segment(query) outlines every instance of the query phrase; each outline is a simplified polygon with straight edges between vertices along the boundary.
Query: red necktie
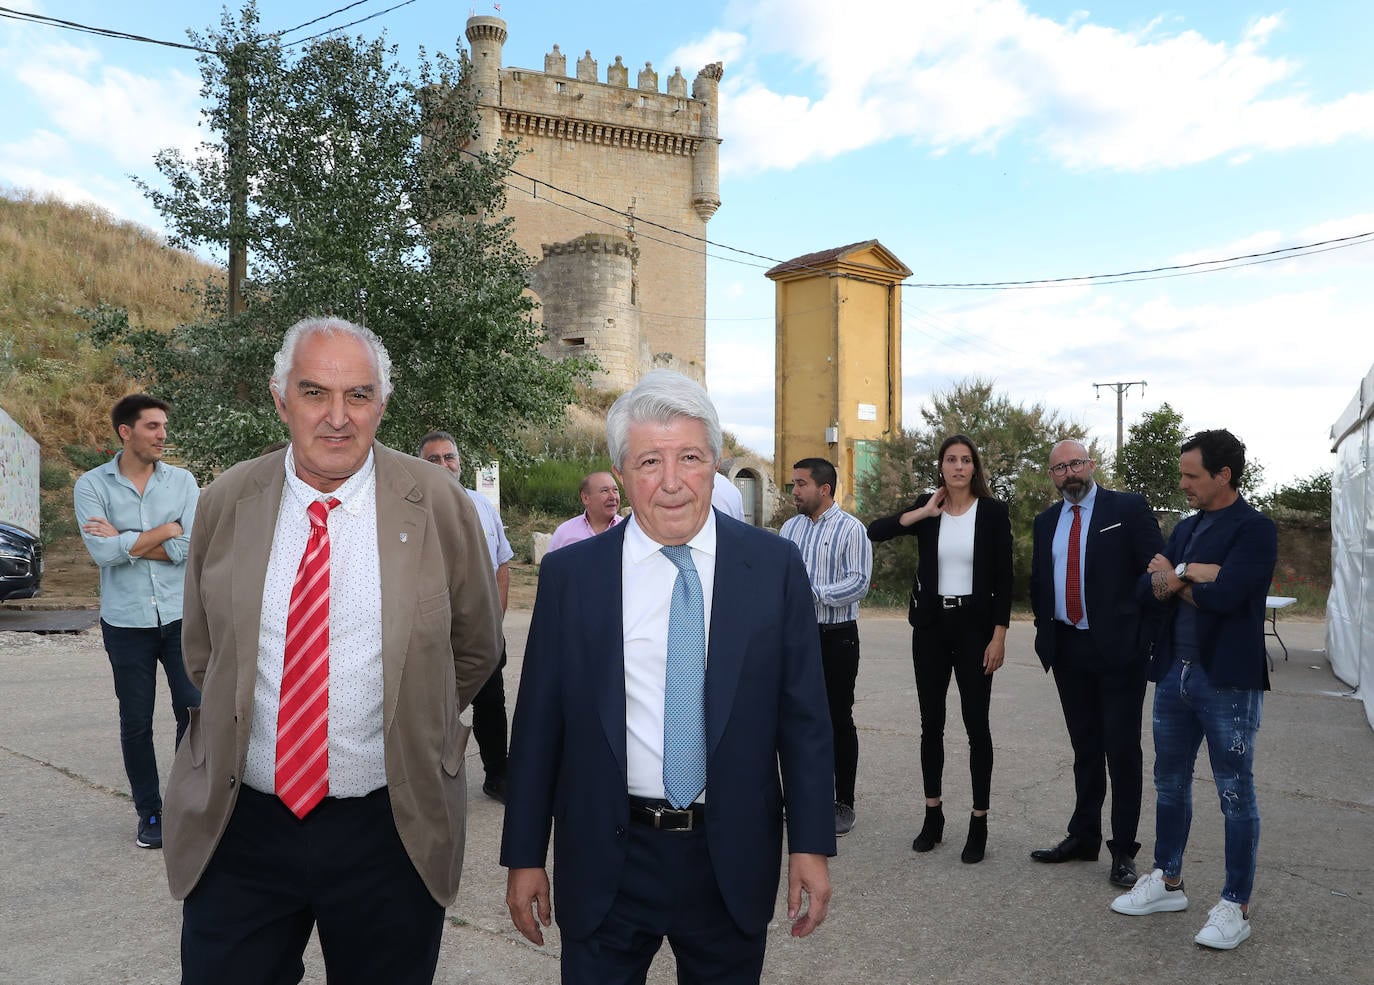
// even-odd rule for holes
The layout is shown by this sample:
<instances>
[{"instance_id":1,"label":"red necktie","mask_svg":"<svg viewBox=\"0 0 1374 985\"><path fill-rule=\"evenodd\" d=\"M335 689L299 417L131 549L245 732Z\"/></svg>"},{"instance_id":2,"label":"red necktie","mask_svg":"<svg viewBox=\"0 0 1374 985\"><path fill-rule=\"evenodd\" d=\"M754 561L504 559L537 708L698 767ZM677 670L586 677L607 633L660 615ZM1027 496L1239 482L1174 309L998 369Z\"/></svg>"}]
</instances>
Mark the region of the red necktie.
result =
<instances>
[{"instance_id":1,"label":"red necktie","mask_svg":"<svg viewBox=\"0 0 1374 985\"><path fill-rule=\"evenodd\" d=\"M1071 624L1076 625L1083 619L1080 567L1080 542L1081 526L1080 505L1072 505L1073 518L1069 535L1065 595L1067 619Z\"/></svg>"},{"instance_id":2,"label":"red necktie","mask_svg":"<svg viewBox=\"0 0 1374 985\"><path fill-rule=\"evenodd\" d=\"M277 795L298 818L304 818L328 792L328 716L329 574L330 544L327 523L328 512L340 504L338 499L313 502L307 509L311 525L310 536L293 585L288 612L276 747L275 787Z\"/></svg>"}]
</instances>

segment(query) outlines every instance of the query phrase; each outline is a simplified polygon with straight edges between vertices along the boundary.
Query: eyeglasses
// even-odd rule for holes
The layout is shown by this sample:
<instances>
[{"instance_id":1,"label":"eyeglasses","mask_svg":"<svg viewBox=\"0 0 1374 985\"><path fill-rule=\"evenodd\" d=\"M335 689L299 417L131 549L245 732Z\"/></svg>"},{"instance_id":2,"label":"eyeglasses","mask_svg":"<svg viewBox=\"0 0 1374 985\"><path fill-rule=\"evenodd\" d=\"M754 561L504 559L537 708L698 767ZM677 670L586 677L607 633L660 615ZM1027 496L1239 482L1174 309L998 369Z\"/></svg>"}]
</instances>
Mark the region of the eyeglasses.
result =
<instances>
[{"instance_id":1,"label":"eyeglasses","mask_svg":"<svg viewBox=\"0 0 1374 985\"><path fill-rule=\"evenodd\" d=\"M1062 476L1071 471L1077 473L1092 464L1092 460L1088 459L1079 458L1062 463L1050 466L1049 471L1056 476Z\"/></svg>"}]
</instances>

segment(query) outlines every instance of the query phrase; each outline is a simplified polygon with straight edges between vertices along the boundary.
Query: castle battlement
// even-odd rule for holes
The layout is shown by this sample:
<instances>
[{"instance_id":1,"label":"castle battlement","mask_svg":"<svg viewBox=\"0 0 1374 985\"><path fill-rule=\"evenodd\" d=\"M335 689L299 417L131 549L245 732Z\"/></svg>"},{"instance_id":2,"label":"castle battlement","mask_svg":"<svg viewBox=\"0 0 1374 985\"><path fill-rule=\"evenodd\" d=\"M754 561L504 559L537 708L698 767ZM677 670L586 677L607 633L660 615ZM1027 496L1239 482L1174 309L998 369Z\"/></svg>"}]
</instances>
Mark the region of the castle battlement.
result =
<instances>
[{"instance_id":1,"label":"castle battlement","mask_svg":"<svg viewBox=\"0 0 1374 985\"><path fill-rule=\"evenodd\" d=\"M544 257L568 255L579 253L604 253L628 257L633 261L638 259L639 250L624 237L612 234L603 234L589 233L570 241L551 244L542 244L542 253Z\"/></svg>"}]
</instances>

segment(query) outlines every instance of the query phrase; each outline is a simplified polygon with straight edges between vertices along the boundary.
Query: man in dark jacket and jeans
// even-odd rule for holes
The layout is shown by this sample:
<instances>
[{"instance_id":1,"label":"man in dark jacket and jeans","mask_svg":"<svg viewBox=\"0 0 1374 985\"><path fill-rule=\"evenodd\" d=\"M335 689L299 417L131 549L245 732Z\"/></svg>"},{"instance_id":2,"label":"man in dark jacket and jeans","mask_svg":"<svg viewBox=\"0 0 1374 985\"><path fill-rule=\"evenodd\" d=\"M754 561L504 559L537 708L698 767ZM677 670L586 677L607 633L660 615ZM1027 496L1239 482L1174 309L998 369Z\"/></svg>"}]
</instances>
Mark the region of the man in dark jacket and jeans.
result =
<instances>
[{"instance_id":1,"label":"man in dark jacket and jeans","mask_svg":"<svg viewBox=\"0 0 1374 985\"><path fill-rule=\"evenodd\" d=\"M1181 446L1181 485L1190 506L1200 511L1177 524L1162 555L1154 556L1140 582L1140 599L1163 610L1149 674L1157 682L1154 707L1155 775L1157 803L1154 871L1111 904L1114 911L1132 916L1186 909L1181 870L1192 814L1192 779L1196 755L1204 738L1225 821L1225 880L1220 899L1194 941L1211 948L1232 950L1251 935L1248 908L1254 877L1260 826L1252 772L1255 740L1268 681L1263 630L1266 597L1276 560L1277 535L1274 523L1250 506L1237 492L1245 464L1245 445L1227 430L1197 432Z\"/></svg>"}]
</instances>

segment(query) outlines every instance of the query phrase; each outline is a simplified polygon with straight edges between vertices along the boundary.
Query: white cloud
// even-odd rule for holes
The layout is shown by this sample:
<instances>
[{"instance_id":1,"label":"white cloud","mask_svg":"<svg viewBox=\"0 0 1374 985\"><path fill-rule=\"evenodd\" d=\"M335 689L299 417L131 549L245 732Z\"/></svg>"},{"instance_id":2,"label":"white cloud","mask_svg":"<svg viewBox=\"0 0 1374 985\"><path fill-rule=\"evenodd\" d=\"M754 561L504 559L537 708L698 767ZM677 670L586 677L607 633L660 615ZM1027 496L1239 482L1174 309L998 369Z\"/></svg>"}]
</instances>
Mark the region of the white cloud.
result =
<instances>
[{"instance_id":1,"label":"white cloud","mask_svg":"<svg viewBox=\"0 0 1374 985\"><path fill-rule=\"evenodd\" d=\"M907 139L936 153L959 147L985 151L1012 132L1024 133L1069 168L1131 170L1181 166L1216 158L1240 160L1257 151L1326 145L1348 137L1374 137L1374 91L1352 92L1322 104L1301 89L1298 63L1263 51L1283 25L1279 16L1259 16L1236 41L1207 39L1193 29L1170 34L1159 20L1128 30L1091 23L1079 12L1060 22L1029 12L1021 0L919 3L902 0L873 0L862 17L837 16L833 4L816 0L754 0L731 11L744 25L744 36L722 31L683 49L728 61L722 89L722 132L732 135L722 150L722 170L739 173L796 166L893 139ZM800 79L787 90L760 80L763 59L787 63Z\"/></svg>"},{"instance_id":2,"label":"white cloud","mask_svg":"<svg viewBox=\"0 0 1374 985\"><path fill-rule=\"evenodd\" d=\"M169 146L190 152L202 138L197 128L200 80L183 72L169 71L156 78L100 63L99 56L67 44L36 49L11 69L16 80L30 91L33 102L46 113L51 125L83 153L94 150L113 159L117 165L149 172L154 153Z\"/></svg>"}]
</instances>

